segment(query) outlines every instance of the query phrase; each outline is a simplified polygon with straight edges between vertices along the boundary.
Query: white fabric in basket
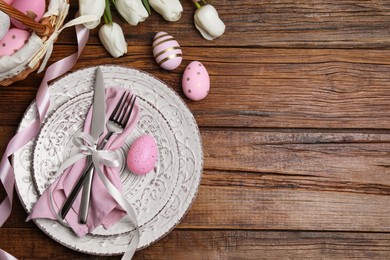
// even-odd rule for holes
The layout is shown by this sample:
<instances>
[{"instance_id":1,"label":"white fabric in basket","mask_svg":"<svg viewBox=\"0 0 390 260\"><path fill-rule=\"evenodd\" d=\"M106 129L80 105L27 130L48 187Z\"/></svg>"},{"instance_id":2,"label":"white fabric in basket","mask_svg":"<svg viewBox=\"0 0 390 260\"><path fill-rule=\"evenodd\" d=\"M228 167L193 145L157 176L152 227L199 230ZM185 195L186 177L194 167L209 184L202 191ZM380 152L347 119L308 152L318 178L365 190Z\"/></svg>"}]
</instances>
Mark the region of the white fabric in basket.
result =
<instances>
[{"instance_id":1,"label":"white fabric in basket","mask_svg":"<svg viewBox=\"0 0 390 260\"><path fill-rule=\"evenodd\" d=\"M7 76L8 78L12 71L16 71L20 69L25 65L31 60L33 54L37 52L43 45L41 38L34 33L33 32L27 43L19 50L11 56L4 56L0 58L0 79Z\"/></svg>"}]
</instances>

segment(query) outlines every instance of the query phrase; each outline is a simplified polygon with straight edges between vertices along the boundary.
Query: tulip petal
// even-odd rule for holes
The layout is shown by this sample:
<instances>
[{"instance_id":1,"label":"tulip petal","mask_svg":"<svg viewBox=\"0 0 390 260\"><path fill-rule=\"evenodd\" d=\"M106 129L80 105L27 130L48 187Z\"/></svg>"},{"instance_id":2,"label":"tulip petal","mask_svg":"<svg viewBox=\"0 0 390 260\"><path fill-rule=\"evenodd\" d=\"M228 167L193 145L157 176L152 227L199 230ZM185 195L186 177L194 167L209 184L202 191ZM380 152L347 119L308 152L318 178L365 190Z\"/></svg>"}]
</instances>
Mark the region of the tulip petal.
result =
<instances>
[{"instance_id":1,"label":"tulip petal","mask_svg":"<svg viewBox=\"0 0 390 260\"><path fill-rule=\"evenodd\" d=\"M113 57L117 58L121 56L123 56L123 54L127 53L127 44L125 40L123 32L121 28L118 24L114 23L110 24L105 24L100 27L99 32L99 37L103 45L106 49Z\"/></svg>"},{"instance_id":2,"label":"tulip petal","mask_svg":"<svg viewBox=\"0 0 390 260\"><path fill-rule=\"evenodd\" d=\"M79 0L79 14L80 16L87 15L94 15L99 18L99 20L91 22L86 23L83 25L89 29L93 29L99 25L100 24L100 20L103 15L105 8L105 0Z\"/></svg>"},{"instance_id":3,"label":"tulip petal","mask_svg":"<svg viewBox=\"0 0 390 260\"><path fill-rule=\"evenodd\" d=\"M216 38L221 36L224 32L226 27L222 20L220 19L217 11L213 6L208 4L208 5L203 6L195 12L194 19L195 26L199 31L204 38L208 40L212 40Z\"/></svg>"},{"instance_id":4,"label":"tulip petal","mask_svg":"<svg viewBox=\"0 0 390 260\"><path fill-rule=\"evenodd\" d=\"M162 15L165 20L171 22L178 21L181 17L183 10L183 8L179 0L149 0L149 2L152 8L161 15Z\"/></svg>"},{"instance_id":5,"label":"tulip petal","mask_svg":"<svg viewBox=\"0 0 390 260\"><path fill-rule=\"evenodd\" d=\"M141 22L145 21L146 19L149 15L143 4L140 0L115 0L114 4L116 8L120 14L129 24L134 26Z\"/></svg>"}]
</instances>

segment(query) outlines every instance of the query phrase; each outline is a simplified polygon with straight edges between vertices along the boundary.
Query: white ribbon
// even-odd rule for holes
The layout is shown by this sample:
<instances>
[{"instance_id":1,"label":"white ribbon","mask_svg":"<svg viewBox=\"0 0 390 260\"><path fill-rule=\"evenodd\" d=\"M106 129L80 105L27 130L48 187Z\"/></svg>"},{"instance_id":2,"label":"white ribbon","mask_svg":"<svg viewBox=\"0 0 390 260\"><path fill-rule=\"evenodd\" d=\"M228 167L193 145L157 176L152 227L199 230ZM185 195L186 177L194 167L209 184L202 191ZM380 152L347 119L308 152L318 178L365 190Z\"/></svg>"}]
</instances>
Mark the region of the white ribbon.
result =
<instances>
[{"instance_id":1,"label":"white ribbon","mask_svg":"<svg viewBox=\"0 0 390 260\"><path fill-rule=\"evenodd\" d=\"M108 150L97 150L92 136L82 131L73 138L73 143L82 151L66 160L57 171L55 177L62 173L66 169L81 159L87 156L92 156L92 160L95 170L109 193L124 210L126 211L135 230L135 233L122 258L127 260L132 258L138 246L140 235L136 213L128 201L114 185L108 179L100 168L100 164L111 167L119 167L120 165L118 156L114 151ZM51 208L58 221L64 225L70 227L57 212L54 207L54 202L51 187L50 185L49 189Z\"/></svg>"},{"instance_id":2,"label":"white ribbon","mask_svg":"<svg viewBox=\"0 0 390 260\"><path fill-rule=\"evenodd\" d=\"M98 20L98 17L94 15L86 15L78 17L74 19L63 25L64 21L65 20L69 10L69 4L65 2L59 4L59 12L58 16L54 25L54 31L44 43L42 47L37 51L33 58L28 65L30 68L34 67L43 57L43 60L39 69L38 72L39 73L43 71L50 57L53 50L53 46L60 33L66 28L85 23Z\"/></svg>"}]
</instances>

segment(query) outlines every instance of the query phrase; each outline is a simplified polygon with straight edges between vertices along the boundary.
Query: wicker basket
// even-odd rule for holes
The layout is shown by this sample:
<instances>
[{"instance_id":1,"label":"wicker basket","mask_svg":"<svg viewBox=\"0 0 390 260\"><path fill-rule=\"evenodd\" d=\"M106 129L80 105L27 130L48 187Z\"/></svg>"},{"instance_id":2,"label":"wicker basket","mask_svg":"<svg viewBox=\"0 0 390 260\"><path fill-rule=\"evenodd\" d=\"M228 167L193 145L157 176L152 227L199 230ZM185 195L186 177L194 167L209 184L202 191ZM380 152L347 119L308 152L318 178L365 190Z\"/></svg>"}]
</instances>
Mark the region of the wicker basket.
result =
<instances>
[{"instance_id":1,"label":"wicker basket","mask_svg":"<svg viewBox=\"0 0 390 260\"><path fill-rule=\"evenodd\" d=\"M35 21L23 13L11 6L0 0L0 11L1 11L7 14L11 17L21 22L32 30L37 36L41 38L43 44L49 39L53 32L55 27L58 27L59 23L62 25L64 19L58 19L58 15L53 15L42 18L40 22ZM7 86L13 83L24 79L32 72L38 69L40 65L41 60L33 66L31 66L30 62L38 52L36 52L24 62L27 64L20 64L20 68L17 69L17 73L15 76L15 72L7 74L7 72L3 72L2 76L0 76L0 86ZM48 0L46 4L50 4L51 0ZM67 4L69 0L62 0ZM66 12L67 15L67 9Z\"/></svg>"}]
</instances>

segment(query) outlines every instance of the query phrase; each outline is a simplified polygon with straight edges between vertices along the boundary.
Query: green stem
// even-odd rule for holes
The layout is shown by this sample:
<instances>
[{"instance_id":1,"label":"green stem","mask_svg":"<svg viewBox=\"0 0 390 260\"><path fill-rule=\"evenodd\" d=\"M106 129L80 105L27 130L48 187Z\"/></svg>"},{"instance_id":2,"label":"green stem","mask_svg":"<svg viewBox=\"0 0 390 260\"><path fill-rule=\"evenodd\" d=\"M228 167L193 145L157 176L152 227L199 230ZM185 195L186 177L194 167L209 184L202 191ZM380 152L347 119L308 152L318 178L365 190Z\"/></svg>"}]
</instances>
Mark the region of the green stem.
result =
<instances>
[{"instance_id":1,"label":"green stem","mask_svg":"<svg viewBox=\"0 0 390 260\"><path fill-rule=\"evenodd\" d=\"M104 12L103 16L104 20L104 23L107 24L109 23L106 13Z\"/></svg>"},{"instance_id":2,"label":"green stem","mask_svg":"<svg viewBox=\"0 0 390 260\"><path fill-rule=\"evenodd\" d=\"M142 2L149 15L151 15L151 9L149 3L149 1L147 0L142 0Z\"/></svg>"},{"instance_id":3,"label":"green stem","mask_svg":"<svg viewBox=\"0 0 390 260\"><path fill-rule=\"evenodd\" d=\"M194 4L198 9L201 8L200 4L198 2L194 2Z\"/></svg>"},{"instance_id":4,"label":"green stem","mask_svg":"<svg viewBox=\"0 0 390 260\"><path fill-rule=\"evenodd\" d=\"M110 0L106 0L105 3L106 3L105 5L105 9L103 17L104 17L105 24L112 24L113 20L112 22L112 17L110 7Z\"/></svg>"}]
</instances>

